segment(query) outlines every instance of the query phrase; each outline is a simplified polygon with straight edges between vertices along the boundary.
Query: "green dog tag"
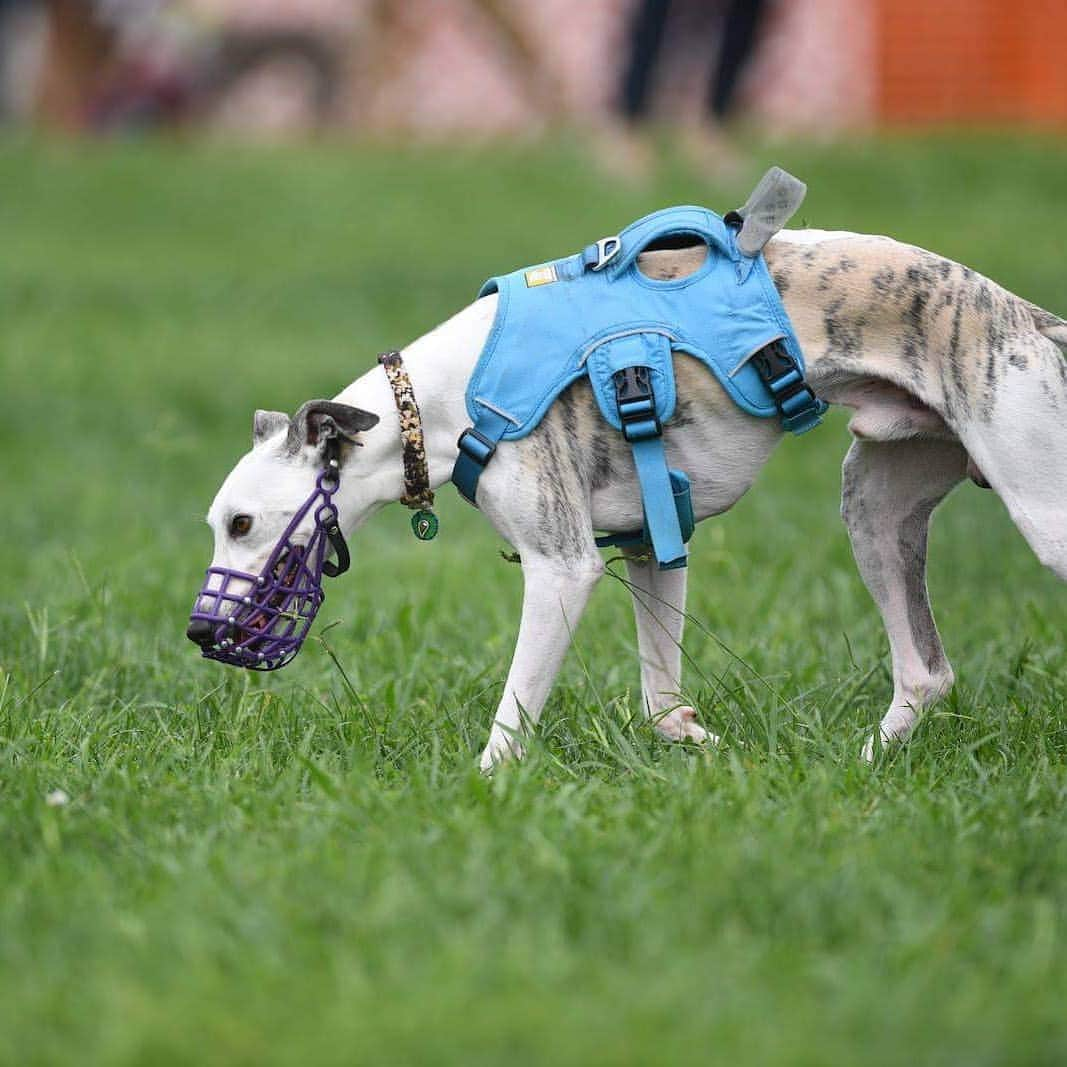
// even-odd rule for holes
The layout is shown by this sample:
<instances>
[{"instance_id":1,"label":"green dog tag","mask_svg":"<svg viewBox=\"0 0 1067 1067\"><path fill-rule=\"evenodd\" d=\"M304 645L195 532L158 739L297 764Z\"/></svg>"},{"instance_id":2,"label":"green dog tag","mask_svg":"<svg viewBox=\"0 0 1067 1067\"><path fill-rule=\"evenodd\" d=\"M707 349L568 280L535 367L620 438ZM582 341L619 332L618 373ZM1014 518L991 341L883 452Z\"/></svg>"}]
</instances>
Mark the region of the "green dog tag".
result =
<instances>
[{"instance_id":1,"label":"green dog tag","mask_svg":"<svg viewBox=\"0 0 1067 1067\"><path fill-rule=\"evenodd\" d=\"M435 537L439 528L438 518L433 511L421 509L413 514L411 521L412 528L415 535L419 540L428 541Z\"/></svg>"}]
</instances>

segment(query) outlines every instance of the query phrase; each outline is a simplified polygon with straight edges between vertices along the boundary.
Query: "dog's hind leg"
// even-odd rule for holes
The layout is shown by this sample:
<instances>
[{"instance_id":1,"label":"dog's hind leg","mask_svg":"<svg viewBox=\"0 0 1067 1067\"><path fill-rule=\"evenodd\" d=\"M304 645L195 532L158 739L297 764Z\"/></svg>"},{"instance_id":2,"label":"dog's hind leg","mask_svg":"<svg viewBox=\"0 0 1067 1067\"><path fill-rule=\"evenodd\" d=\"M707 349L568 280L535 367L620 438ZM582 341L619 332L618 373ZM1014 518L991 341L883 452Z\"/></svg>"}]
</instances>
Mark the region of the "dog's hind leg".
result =
<instances>
[{"instance_id":1,"label":"dog's hind leg","mask_svg":"<svg viewBox=\"0 0 1067 1067\"><path fill-rule=\"evenodd\" d=\"M954 683L954 675L943 649L929 603L925 571L929 520L934 509L955 485L967 476L968 453L956 442L912 439L886 442L854 441L843 464L842 515L850 535L854 555L865 584L880 609L890 643L894 684L893 701L880 724L882 742L904 739L913 727L919 711L941 697ZM864 758L870 760L873 755L873 739L864 748Z\"/></svg>"},{"instance_id":2,"label":"dog's hind leg","mask_svg":"<svg viewBox=\"0 0 1067 1067\"><path fill-rule=\"evenodd\" d=\"M710 739L718 741L697 722L694 709L683 701L681 694L681 665L687 572L687 568L660 570L655 561L628 555L627 565L636 622L641 674L642 696L645 712L659 733L671 741L689 740L702 743Z\"/></svg>"}]
</instances>

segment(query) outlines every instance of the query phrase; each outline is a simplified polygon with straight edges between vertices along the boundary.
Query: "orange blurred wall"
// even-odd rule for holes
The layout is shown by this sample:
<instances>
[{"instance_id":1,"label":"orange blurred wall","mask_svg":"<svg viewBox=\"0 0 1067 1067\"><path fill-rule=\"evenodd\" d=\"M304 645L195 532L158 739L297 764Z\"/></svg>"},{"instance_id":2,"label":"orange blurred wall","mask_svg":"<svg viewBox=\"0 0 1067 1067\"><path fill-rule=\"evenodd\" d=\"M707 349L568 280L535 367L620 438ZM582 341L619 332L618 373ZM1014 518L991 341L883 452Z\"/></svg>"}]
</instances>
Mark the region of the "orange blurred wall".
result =
<instances>
[{"instance_id":1,"label":"orange blurred wall","mask_svg":"<svg viewBox=\"0 0 1067 1067\"><path fill-rule=\"evenodd\" d=\"M1002 123L1067 125L1067 0L876 0L877 115L880 120L891 123L956 122L992 121Z\"/></svg>"}]
</instances>

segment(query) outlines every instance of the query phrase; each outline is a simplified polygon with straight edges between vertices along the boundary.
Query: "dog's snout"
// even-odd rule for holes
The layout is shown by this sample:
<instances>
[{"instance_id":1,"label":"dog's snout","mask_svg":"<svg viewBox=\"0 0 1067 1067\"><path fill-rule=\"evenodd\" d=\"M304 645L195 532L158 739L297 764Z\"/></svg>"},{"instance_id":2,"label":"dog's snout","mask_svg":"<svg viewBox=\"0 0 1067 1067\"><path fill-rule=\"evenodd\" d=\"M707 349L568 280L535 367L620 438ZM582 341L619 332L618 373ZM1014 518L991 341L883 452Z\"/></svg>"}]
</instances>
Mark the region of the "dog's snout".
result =
<instances>
[{"instance_id":1,"label":"dog's snout","mask_svg":"<svg viewBox=\"0 0 1067 1067\"><path fill-rule=\"evenodd\" d=\"M214 635L214 625L210 622L205 620L195 619L190 622L186 634L187 638L202 647L212 643Z\"/></svg>"}]
</instances>

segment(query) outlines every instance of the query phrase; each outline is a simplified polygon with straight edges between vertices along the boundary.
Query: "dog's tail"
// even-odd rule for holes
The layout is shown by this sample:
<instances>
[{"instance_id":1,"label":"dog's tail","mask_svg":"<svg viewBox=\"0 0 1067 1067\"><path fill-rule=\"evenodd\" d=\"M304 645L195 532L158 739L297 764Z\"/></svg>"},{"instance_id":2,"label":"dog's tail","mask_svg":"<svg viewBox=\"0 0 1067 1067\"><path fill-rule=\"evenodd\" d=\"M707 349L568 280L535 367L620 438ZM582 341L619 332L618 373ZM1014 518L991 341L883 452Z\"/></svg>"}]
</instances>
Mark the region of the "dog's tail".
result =
<instances>
[{"instance_id":1,"label":"dog's tail","mask_svg":"<svg viewBox=\"0 0 1067 1067\"><path fill-rule=\"evenodd\" d=\"M1053 341L1062 348L1067 350L1067 321L1031 303L1029 308L1038 331Z\"/></svg>"}]
</instances>

